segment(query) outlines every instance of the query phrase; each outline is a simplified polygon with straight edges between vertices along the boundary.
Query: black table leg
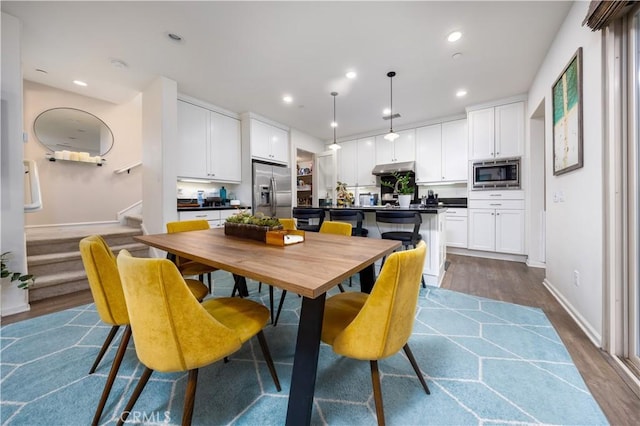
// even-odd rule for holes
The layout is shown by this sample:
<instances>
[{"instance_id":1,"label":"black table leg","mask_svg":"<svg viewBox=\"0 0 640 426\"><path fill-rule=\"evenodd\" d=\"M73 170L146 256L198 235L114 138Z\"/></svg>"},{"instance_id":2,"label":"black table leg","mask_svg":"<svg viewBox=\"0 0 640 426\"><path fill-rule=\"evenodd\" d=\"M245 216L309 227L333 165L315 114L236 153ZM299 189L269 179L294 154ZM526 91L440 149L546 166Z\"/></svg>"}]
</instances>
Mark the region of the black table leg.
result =
<instances>
[{"instance_id":1,"label":"black table leg","mask_svg":"<svg viewBox=\"0 0 640 426\"><path fill-rule=\"evenodd\" d=\"M371 264L363 269L359 272L360 280L361 292L369 294L371 291L375 282L375 264Z\"/></svg>"},{"instance_id":2,"label":"black table leg","mask_svg":"<svg viewBox=\"0 0 640 426\"><path fill-rule=\"evenodd\" d=\"M323 294L315 299L303 298L292 373L286 421L286 425L309 425L311 421L318 360L323 316L326 294Z\"/></svg>"},{"instance_id":3,"label":"black table leg","mask_svg":"<svg viewBox=\"0 0 640 426\"><path fill-rule=\"evenodd\" d=\"M239 276L235 274L233 274L234 282L234 288L232 296L232 298L235 293L236 288L237 289L240 296L243 297L247 297L250 295L249 294L246 282L246 278L243 276Z\"/></svg>"}]
</instances>

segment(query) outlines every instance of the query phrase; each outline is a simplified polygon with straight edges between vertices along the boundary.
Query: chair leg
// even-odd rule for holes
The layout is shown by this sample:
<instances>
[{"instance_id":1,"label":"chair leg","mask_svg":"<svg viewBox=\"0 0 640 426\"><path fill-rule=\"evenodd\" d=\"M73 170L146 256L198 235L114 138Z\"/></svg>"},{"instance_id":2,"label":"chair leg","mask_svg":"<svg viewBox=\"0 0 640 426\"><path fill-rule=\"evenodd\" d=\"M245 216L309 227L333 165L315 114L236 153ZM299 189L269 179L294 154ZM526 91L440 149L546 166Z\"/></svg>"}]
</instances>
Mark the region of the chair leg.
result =
<instances>
[{"instance_id":1,"label":"chair leg","mask_svg":"<svg viewBox=\"0 0 640 426\"><path fill-rule=\"evenodd\" d=\"M123 425L136 402L149 379L153 372L150 368L146 367L142 374L137 385L124 410L118 419L117 426Z\"/></svg>"},{"instance_id":2,"label":"chair leg","mask_svg":"<svg viewBox=\"0 0 640 426\"><path fill-rule=\"evenodd\" d=\"M415 359L409 347L408 343L403 346L404 351L408 358L424 389L426 394L430 395L430 391L419 368Z\"/></svg>"},{"instance_id":3,"label":"chair leg","mask_svg":"<svg viewBox=\"0 0 640 426\"><path fill-rule=\"evenodd\" d=\"M112 341L120 327L119 325L114 325L111 329L102 346L100 351L95 360L88 374L93 374L107 350Z\"/></svg>"},{"instance_id":4,"label":"chair leg","mask_svg":"<svg viewBox=\"0 0 640 426\"><path fill-rule=\"evenodd\" d=\"M118 349L112 363L112 365L99 402L91 425L95 426L98 424L116 377L131 336L131 329L130 325L127 325L124 330Z\"/></svg>"},{"instance_id":5,"label":"chair leg","mask_svg":"<svg viewBox=\"0 0 640 426\"><path fill-rule=\"evenodd\" d=\"M282 290L282 294L280 300L276 315L275 320L273 323L274 328L277 324L283 305L287 292L286 290Z\"/></svg>"},{"instance_id":6,"label":"chair leg","mask_svg":"<svg viewBox=\"0 0 640 426\"><path fill-rule=\"evenodd\" d=\"M421 283L423 288L426 288L425 280L424 279L424 275L421 274Z\"/></svg>"},{"instance_id":7,"label":"chair leg","mask_svg":"<svg viewBox=\"0 0 640 426\"><path fill-rule=\"evenodd\" d=\"M349 277L349 287L352 287L352 277Z\"/></svg>"},{"instance_id":8,"label":"chair leg","mask_svg":"<svg viewBox=\"0 0 640 426\"><path fill-rule=\"evenodd\" d=\"M370 360L370 364L372 381L374 397L375 406L376 408L377 422L379 426L384 426L385 424L382 396L378 365L376 360Z\"/></svg>"},{"instance_id":9,"label":"chair leg","mask_svg":"<svg viewBox=\"0 0 640 426\"><path fill-rule=\"evenodd\" d=\"M278 392L281 391L281 387L270 352L266 339L262 330L257 334L258 340L264 357L267 364L275 385Z\"/></svg>"},{"instance_id":10,"label":"chair leg","mask_svg":"<svg viewBox=\"0 0 640 426\"><path fill-rule=\"evenodd\" d=\"M189 372L184 404L182 422L182 426L187 426L191 425L192 416L194 407L196 387L197 387L198 369L193 369L189 371Z\"/></svg>"},{"instance_id":11,"label":"chair leg","mask_svg":"<svg viewBox=\"0 0 640 426\"><path fill-rule=\"evenodd\" d=\"M273 302L274 290L272 285L269 285L269 300L270 308L271 324L274 324L274 309Z\"/></svg>"},{"instance_id":12,"label":"chair leg","mask_svg":"<svg viewBox=\"0 0 640 426\"><path fill-rule=\"evenodd\" d=\"M209 290L209 294L212 294L212 277L211 272L208 272L207 275L207 280Z\"/></svg>"},{"instance_id":13,"label":"chair leg","mask_svg":"<svg viewBox=\"0 0 640 426\"><path fill-rule=\"evenodd\" d=\"M339 282L338 287L340 291L340 292L344 293L345 291L344 287L343 287L341 282L340 284Z\"/></svg>"}]
</instances>

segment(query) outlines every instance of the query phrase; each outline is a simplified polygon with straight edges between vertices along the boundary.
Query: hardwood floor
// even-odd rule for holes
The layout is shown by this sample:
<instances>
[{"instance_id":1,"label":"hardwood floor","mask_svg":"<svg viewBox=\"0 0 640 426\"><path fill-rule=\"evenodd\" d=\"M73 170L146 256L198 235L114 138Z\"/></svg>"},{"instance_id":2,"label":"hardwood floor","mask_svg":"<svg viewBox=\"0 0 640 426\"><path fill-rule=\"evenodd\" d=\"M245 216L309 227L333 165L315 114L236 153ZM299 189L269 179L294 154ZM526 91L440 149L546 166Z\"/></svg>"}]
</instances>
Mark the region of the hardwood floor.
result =
<instances>
[{"instance_id":1,"label":"hardwood floor","mask_svg":"<svg viewBox=\"0 0 640 426\"><path fill-rule=\"evenodd\" d=\"M588 338L571 317L542 284L545 275L543 269L529 268L523 263L496 260L449 254L447 258L451 263L444 278L442 287L460 292L523 305L537 307L543 310L559 334L591 392L612 425L636 425L640 416L640 399L616 371L610 356L596 347Z\"/></svg>"},{"instance_id":2,"label":"hardwood floor","mask_svg":"<svg viewBox=\"0 0 640 426\"><path fill-rule=\"evenodd\" d=\"M640 417L640 399L617 372L609 355L596 348L569 315L542 284L544 277L544 269L530 268L522 263L479 258L449 254L447 259L451 262L441 287L461 292L517 304L537 307L543 310L556 329L570 353L575 364L581 373L590 390L612 425L635 425ZM93 302L90 291L85 291L31 304L31 311L2 318L3 325Z\"/></svg>"}]
</instances>

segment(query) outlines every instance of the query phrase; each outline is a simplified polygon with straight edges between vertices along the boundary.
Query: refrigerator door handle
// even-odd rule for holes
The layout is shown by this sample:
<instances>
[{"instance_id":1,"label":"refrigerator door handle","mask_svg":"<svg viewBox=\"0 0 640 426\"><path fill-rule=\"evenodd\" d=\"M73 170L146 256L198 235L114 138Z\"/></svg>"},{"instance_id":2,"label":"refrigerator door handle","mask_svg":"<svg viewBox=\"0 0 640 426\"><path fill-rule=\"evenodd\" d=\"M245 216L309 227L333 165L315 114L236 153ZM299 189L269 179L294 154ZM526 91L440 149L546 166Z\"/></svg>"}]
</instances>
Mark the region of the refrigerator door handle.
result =
<instances>
[{"instance_id":1,"label":"refrigerator door handle","mask_svg":"<svg viewBox=\"0 0 640 426\"><path fill-rule=\"evenodd\" d=\"M272 211L271 216L275 218L277 211L277 186L275 178L271 178L272 198Z\"/></svg>"}]
</instances>

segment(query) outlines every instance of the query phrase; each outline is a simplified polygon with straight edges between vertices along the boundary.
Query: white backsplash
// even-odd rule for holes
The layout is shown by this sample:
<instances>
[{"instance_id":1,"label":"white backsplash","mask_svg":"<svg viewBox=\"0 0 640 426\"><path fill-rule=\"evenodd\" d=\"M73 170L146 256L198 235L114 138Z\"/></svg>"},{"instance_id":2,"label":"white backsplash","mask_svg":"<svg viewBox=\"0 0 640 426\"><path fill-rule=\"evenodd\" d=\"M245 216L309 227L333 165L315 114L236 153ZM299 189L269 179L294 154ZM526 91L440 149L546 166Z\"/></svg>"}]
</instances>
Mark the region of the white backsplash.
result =
<instances>
[{"instance_id":1,"label":"white backsplash","mask_svg":"<svg viewBox=\"0 0 640 426\"><path fill-rule=\"evenodd\" d=\"M199 190L204 191L204 197L218 197L221 186L224 186L227 192L227 198L230 199L235 196L236 190L238 185L234 184L201 183L185 182L177 182L177 198L197 198L197 194Z\"/></svg>"},{"instance_id":2,"label":"white backsplash","mask_svg":"<svg viewBox=\"0 0 640 426\"><path fill-rule=\"evenodd\" d=\"M418 190L419 197L426 197L429 190L433 190L434 194L438 194L438 198L466 198L468 195L468 189L466 183L462 183L458 184L448 184L450 185L442 184L438 185L434 184L430 185L419 185Z\"/></svg>"}]
</instances>

